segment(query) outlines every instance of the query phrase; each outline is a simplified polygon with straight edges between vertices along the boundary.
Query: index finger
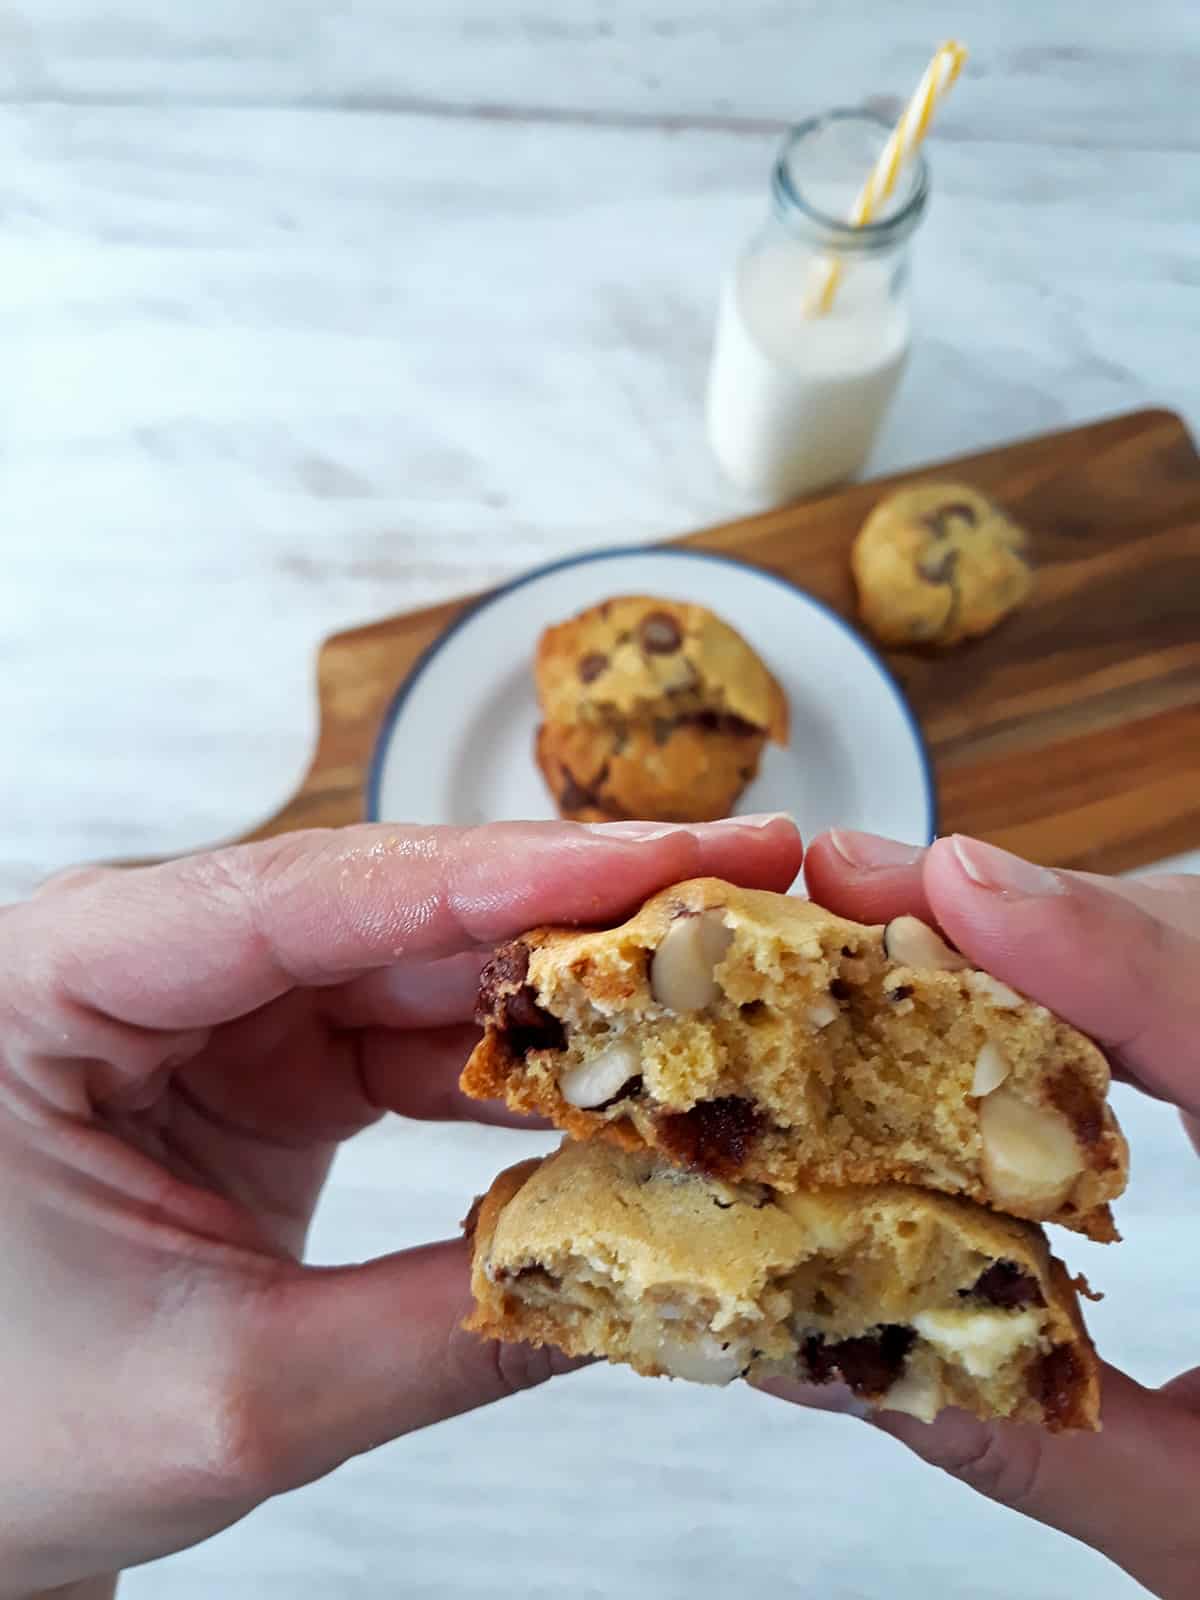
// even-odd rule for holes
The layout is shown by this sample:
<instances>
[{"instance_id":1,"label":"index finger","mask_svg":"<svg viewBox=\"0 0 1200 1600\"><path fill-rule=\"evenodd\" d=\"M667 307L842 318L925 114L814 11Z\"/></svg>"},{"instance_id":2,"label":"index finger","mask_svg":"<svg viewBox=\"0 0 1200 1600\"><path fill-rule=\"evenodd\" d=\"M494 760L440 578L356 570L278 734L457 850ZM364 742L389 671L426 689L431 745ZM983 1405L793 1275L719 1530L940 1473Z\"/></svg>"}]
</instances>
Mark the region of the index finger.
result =
<instances>
[{"instance_id":1,"label":"index finger","mask_svg":"<svg viewBox=\"0 0 1200 1600\"><path fill-rule=\"evenodd\" d=\"M12 909L0 919L0 969L6 972L5 1000L30 1016L61 1000L141 1028L178 1030L210 1026L257 1009L291 988L338 985L365 973L410 959L429 960L500 940L540 922L603 922L621 917L652 891L683 878L709 873L752 886L786 888L798 871L802 850L794 825L785 817L735 819L690 827L653 824L502 823L474 829L372 825L301 833L93 879Z\"/></svg>"}]
</instances>

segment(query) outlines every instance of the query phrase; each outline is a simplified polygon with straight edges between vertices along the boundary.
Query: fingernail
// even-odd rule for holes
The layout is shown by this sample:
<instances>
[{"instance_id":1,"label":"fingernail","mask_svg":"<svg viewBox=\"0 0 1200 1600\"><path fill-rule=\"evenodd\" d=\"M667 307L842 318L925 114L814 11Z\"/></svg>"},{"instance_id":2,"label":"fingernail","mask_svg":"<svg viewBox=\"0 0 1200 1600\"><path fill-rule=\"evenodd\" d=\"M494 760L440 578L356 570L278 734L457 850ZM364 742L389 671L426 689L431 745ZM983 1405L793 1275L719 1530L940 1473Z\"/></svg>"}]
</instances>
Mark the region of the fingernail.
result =
<instances>
[{"instance_id":1,"label":"fingernail","mask_svg":"<svg viewBox=\"0 0 1200 1600\"><path fill-rule=\"evenodd\" d=\"M868 833L831 828L829 836L834 849L854 869L864 871L911 866L919 863L924 853L923 848Z\"/></svg>"},{"instance_id":2,"label":"fingernail","mask_svg":"<svg viewBox=\"0 0 1200 1600\"><path fill-rule=\"evenodd\" d=\"M589 831L604 836L642 841L655 839L680 832L687 832L702 838L720 832L739 830L761 830L781 821L795 826L794 820L787 813L778 813L741 815L707 822L689 824L634 821L624 821L584 825Z\"/></svg>"},{"instance_id":3,"label":"fingernail","mask_svg":"<svg viewBox=\"0 0 1200 1600\"><path fill-rule=\"evenodd\" d=\"M954 834L950 842L956 858L964 873L980 887L1014 898L1036 897L1061 894L1066 886L1061 875L982 841Z\"/></svg>"},{"instance_id":4,"label":"fingernail","mask_svg":"<svg viewBox=\"0 0 1200 1600\"><path fill-rule=\"evenodd\" d=\"M738 829L764 829L778 822L784 822L795 827L795 820L786 812L739 815L710 822L693 825L692 831L701 835L711 832Z\"/></svg>"},{"instance_id":5,"label":"fingernail","mask_svg":"<svg viewBox=\"0 0 1200 1600\"><path fill-rule=\"evenodd\" d=\"M689 831L685 825L647 821L618 821L605 823L589 823L581 825L588 831L604 837L635 840L651 840L677 833Z\"/></svg>"}]
</instances>

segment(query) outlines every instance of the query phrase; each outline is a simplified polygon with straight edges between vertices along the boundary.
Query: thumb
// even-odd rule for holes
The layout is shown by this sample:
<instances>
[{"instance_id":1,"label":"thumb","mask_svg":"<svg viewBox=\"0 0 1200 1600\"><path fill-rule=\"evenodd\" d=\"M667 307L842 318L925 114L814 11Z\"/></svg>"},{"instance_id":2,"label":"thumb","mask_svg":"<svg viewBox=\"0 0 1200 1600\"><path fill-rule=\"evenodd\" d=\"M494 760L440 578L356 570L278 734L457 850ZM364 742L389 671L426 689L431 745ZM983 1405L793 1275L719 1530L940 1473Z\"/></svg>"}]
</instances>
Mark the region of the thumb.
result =
<instances>
[{"instance_id":1,"label":"thumb","mask_svg":"<svg viewBox=\"0 0 1200 1600\"><path fill-rule=\"evenodd\" d=\"M980 841L955 836L931 846L924 860L924 890L933 914L952 941L980 966L1046 1006L1104 1046L1116 1063L1144 1088L1194 1114L1200 1111L1200 938L1189 932L1174 905L1170 920L1146 908L1161 900L1166 890L1146 891L1135 899L1097 879L1042 868ZM1199 878L1170 893L1172 901L1200 900Z\"/></svg>"},{"instance_id":2,"label":"thumb","mask_svg":"<svg viewBox=\"0 0 1200 1600\"><path fill-rule=\"evenodd\" d=\"M1048 1434L1037 1428L1006 1423L984 1423L962 1412L948 1410L928 1425L899 1413L879 1412L871 1420L920 1456L983 1494L1096 1548L1165 1600L1193 1600L1200 1587L1200 1533L1196 1519L1196 1499L1200 1478L1200 1410L1195 1407L1200 1369L1162 1390L1147 1390L1114 1368L1104 1367L1102 1432Z\"/></svg>"},{"instance_id":3,"label":"thumb","mask_svg":"<svg viewBox=\"0 0 1200 1600\"><path fill-rule=\"evenodd\" d=\"M276 1282L260 1309L254 1410L259 1438L258 1489L265 1494L279 1493L321 1476L348 1459L413 1430L512 1395L584 1364L553 1349L489 1341L464 1331L460 1325L470 1308L470 1245L463 1240L434 1243L347 1268L305 1268Z\"/></svg>"}]
</instances>

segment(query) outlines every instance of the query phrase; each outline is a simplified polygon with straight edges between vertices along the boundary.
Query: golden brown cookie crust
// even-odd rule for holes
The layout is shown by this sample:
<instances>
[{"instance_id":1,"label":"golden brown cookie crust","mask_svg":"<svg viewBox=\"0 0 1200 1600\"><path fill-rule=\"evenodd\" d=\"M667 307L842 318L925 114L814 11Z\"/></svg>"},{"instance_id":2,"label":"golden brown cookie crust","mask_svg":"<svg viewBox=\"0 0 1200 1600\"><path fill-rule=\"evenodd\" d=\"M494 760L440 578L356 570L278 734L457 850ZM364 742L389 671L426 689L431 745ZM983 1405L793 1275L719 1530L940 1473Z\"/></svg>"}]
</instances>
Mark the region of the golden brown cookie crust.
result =
<instances>
[{"instance_id":1,"label":"golden brown cookie crust","mask_svg":"<svg viewBox=\"0 0 1200 1600\"><path fill-rule=\"evenodd\" d=\"M1037 1227L982 1210L971 1203L896 1185L817 1190L789 1196L679 1173L644 1153L628 1155L596 1143L565 1146L543 1162L526 1162L499 1177L478 1209L471 1280L477 1306L465 1325L489 1337L554 1344L574 1355L602 1355L644 1373L722 1382L739 1375L845 1379L870 1403L928 1411L947 1404L1060 1429L1098 1426L1098 1367L1073 1285Z\"/></svg>"},{"instance_id":2,"label":"golden brown cookie crust","mask_svg":"<svg viewBox=\"0 0 1200 1600\"><path fill-rule=\"evenodd\" d=\"M753 649L734 628L703 606L650 596L616 596L544 631L536 651L535 678L540 703L547 722L623 724L706 713L741 720L778 743L786 743L788 723L786 700L778 683Z\"/></svg>"},{"instance_id":3,"label":"golden brown cookie crust","mask_svg":"<svg viewBox=\"0 0 1200 1600\"><path fill-rule=\"evenodd\" d=\"M958 970L936 966L920 949L905 954L898 929L859 925L798 899L699 878L660 893L618 929L596 932L543 927L504 948L483 975L480 1014L486 1033L464 1069L461 1087L477 1098L504 1098L514 1109L546 1116L577 1139L597 1138L626 1150L653 1149L677 1165L787 1191L826 1184L905 1182L954 1193L1014 1214L1061 1223L1101 1241L1117 1237L1108 1204L1126 1185L1128 1149L1106 1100L1111 1079L1105 1057L1084 1035L943 948ZM697 1009L674 1009L655 996L658 953L679 925L708 917L729 947L710 966L712 995Z\"/></svg>"},{"instance_id":4,"label":"golden brown cookie crust","mask_svg":"<svg viewBox=\"0 0 1200 1600\"><path fill-rule=\"evenodd\" d=\"M765 741L787 742L788 711L783 691L759 657L733 628L702 606L648 596L614 597L544 632L539 642L535 666L536 687L545 719L536 737L535 757L562 816L575 820L651 819L667 821L703 821L731 814L745 786L756 776Z\"/></svg>"},{"instance_id":5,"label":"golden brown cookie crust","mask_svg":"<svg viewBox=\"0 0 1200 1600\"><path fill-rule=\"evenodd\" d=\"M686 822L714 820L729 815L745 787L756 777L766 737L760 730L727 731L697 723L672 723L662 720L655 724L635 724L621 730L590 723L541 725L536 738L536 761L563 817L579 821L639 819Z\"/></svg>"},{"instance_id":6,"label":"golden brown cookie crust","mask_svg":"<svg viewBox=\"0 0 1200 1600\"><path fill-rule=\"evenodd\" d=\"M870 514L854 542L851 559L863 620L875 636L888 645L945 648L986 633L1028 597L1034 580L1027 557L1028 535L997 506L976 489L960 483L925 483L904 488L883 500Z\"/></svg>"}]
</instances>

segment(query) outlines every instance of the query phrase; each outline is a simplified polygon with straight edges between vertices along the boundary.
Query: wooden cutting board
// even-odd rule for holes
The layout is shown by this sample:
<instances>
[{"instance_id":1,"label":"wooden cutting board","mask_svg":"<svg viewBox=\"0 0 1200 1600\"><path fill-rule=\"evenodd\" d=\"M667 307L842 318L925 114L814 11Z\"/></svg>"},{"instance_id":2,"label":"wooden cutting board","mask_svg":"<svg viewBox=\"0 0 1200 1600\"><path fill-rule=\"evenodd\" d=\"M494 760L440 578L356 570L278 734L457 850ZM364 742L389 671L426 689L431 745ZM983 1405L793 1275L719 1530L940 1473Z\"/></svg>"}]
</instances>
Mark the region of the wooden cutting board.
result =
<instances>
[{"instance_id":1,"label":"wooden cutting board","mask_svg":"<svg viewBox=\"0 0 1200 1600\"><path fill-rule=\"evenodd\" d=\"M725 552L790 579L849 618L855 615L847 552L870 507L896 486L919 478L956 476L994 494L1031 532L1038 579L1032 602L991 635L937 660L892 652L887 657L920 719L936 766L941 832L971 832L1047 864L1117 872L1200 844L1200 459L1181 419L1165 410L1147 410L838 491L684 537L677 543ZM278 814L245 837L258 839L300 827L345 824L363 818L366 774L379 725L396 690L423 652L470 601L466 599L390 618L331 638L321 647L317 667L321 727L313 762L299 792Z\"/></svg>"}]
</instances>

